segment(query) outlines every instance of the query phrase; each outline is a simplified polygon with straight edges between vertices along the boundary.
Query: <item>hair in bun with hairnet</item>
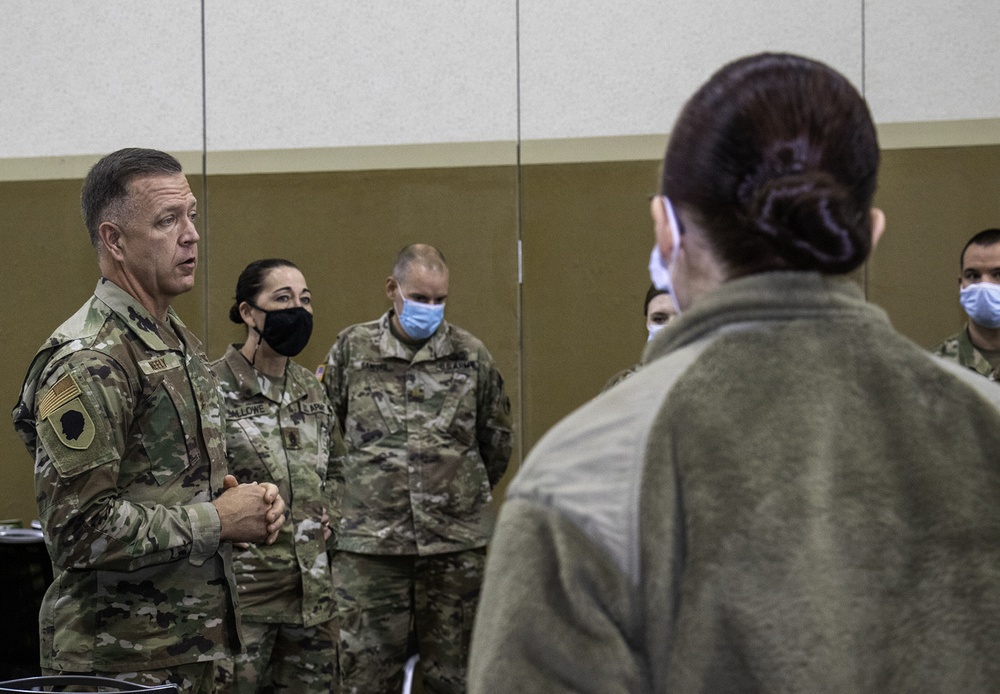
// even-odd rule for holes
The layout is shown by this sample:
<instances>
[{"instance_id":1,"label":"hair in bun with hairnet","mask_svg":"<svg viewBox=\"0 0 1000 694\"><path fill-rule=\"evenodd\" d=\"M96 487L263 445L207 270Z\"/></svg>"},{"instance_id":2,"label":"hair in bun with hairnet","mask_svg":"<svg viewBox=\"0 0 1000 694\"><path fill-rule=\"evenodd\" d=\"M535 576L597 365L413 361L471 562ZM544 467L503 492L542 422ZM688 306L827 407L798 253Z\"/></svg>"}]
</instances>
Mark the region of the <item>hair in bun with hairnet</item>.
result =
<instances>
[{"instance_id":1,"label":"hair in bun with hairnet","mask_svg":"<svg viewBox=\"0 0 1000 694\"><path fill-rule=\"evenodd\" d=\"M732 276L779 269L814 270L826 273L847 273L863 263L871 249L870 213L880 157L874 125L863 98L842 75L822 63L789 54L760 54L733 62L718 71L685 105L671 134L664 164L663 193L697 220Z\"/></svg>"}]
</instances>

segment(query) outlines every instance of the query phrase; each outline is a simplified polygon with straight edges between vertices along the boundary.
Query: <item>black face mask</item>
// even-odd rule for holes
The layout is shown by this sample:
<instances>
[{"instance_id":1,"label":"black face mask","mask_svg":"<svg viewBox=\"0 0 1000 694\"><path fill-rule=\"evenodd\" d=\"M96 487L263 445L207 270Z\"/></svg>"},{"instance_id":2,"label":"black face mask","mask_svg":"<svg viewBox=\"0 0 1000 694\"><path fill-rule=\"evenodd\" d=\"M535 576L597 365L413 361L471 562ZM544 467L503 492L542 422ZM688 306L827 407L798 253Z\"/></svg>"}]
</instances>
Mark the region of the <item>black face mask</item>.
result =
<instances>
[{"instance_id":1,"label":"black face mask","mask_svg":"<svg viewBox=\"0 0 1000 694\"><path fill-rule=\"evenodd\" d=\"M313 326L313 316L305 308L299 307L267 311L247 302L254 308L265 313L265 320L263 330L257 330L263 340L277 353L287 357L294 357L304 349L310 339Z\"/></svg>"}]
</instances>

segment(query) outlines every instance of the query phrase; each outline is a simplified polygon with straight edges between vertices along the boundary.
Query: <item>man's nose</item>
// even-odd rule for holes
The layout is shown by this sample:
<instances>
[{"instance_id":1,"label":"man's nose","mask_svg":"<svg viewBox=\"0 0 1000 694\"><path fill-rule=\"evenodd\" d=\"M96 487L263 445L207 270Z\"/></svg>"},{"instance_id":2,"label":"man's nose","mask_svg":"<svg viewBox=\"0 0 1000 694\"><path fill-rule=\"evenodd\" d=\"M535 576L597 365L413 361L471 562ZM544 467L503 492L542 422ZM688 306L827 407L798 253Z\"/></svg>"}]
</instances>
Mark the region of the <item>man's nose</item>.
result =
<instances>
[{"instance_id":1,"label":"man's nose","mask_svg":"<svg viewBox=\"0 0 1000 694\"><path fill-rule=\"evenodd\" d=\"M189 218L185 218L184 227L181 233L180 242L184 245L189 245L197 242L201 239L193 220Z\"/></svg>"}]
</instances>

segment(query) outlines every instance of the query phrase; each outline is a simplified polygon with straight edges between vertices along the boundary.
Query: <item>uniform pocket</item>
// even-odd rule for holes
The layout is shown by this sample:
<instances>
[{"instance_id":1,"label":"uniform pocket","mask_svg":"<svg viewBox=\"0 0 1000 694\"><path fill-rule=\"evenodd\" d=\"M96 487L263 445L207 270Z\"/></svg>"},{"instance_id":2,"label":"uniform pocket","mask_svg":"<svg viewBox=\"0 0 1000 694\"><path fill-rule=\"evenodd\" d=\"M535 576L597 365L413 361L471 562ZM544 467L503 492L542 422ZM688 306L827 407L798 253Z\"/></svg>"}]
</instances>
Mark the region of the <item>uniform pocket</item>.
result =
<instances>
[{"instance_id":1,"label":"uniform pocket","mask_svg":"<svg viewBox=\"0 0 1000 694\"><path fill-rule=\"evenodd\" d=\"M402 401L403 396L400 388L392 374L383 372L373 374L363 371L357 374L356 380L352 379L349 391L348 413L345 424L345 436L354 448L363 448L373 445L385 438L402 430L403 426L392 405L393 400Z\"/></svg>"},{"instance_id":2,"label":"uniform pocket","mask_svg":"<svg viewBox=\"0 0 1000 694\"><path fill-rule=\"evenodd\" d=\"M280 431L275 423L270 427L271 435L262 430L259 422L252 418L244 418L236 420L230 420L227 424L227 451L230 473L235 475L240 482L263 481L260 474L266 474L270 481L287 477L282 468L277 466L285 464L283 459L279 462L271 452L271 439L276 436L280 453Z\"/></svg>"},{"instance_id":3,"label":"uniform pocket","mask_svg":"<svg viewBox=\"0 0 1000 694\"><path fill-rule=\"evenodd\" d=\"M476 441L476 430L477 408L475 385L475 378L462 372L454 375L450 382L437 419L438 427L449 434L457 441L467 446L473 446Z\"/></svg>"},{"instance_id":4,"label":"uniform pocket","mask_svg":"<svg viewBox=\"0 0 1000 694\"><path fill-rule=\"evenodd\" d=\"M140 415L139 425L143 436L143 446L149 460L151 474L162 487L199 459L201 454L197 444L197 411L184 369L176 368L162 373L162 380L156 387L144 410Z\"/></svg>"}]
</instances>

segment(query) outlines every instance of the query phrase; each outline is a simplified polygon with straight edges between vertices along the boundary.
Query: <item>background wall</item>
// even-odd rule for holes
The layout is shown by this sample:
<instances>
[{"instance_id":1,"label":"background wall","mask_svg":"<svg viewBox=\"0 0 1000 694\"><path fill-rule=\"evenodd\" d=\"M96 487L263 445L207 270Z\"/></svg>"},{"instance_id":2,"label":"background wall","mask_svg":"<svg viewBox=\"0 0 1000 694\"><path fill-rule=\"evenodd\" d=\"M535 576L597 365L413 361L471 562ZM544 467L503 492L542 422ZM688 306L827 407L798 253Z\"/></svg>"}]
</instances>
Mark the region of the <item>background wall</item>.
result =
<instances>
[{"instance_id":1,"label":"background wall","mask_svg":"<svg viewBox=\"0 0 1000 694\"><path fill-rule=\"evenodd\" d=\"M869 265L869 298L887 310L896 328L925 347L932 347L964 326L967 318L958 301L959 256L965 244L974 233L986 228L1000 228L1000 146L884 151L879 188L875 202L887 212L887 229Z\"/></svg>"},{"instance_id":2,"label":"background wall","mask_svg":"<svg viewBox=\"0 0 1000 694\"><path fill-rule=\"evenodd\" d=\"M214 357L241 334L226 318L238 270L255 258L279 254L300 263L317 299L317 329L300 362L312 368L343 326L384 312L383 284L395 250L417 239L441 245L453 266L448 318L480 335L497 358L513 395L522 449L526 452L551 424L599 391L608 376L637 360L646 335L640 315L651 236L647 205L671 124L685 98L725 61L758 50L791 50L830 62L864 90L879 126L885 161L877 200L889 217L888 232L863 276L870 298L887 309L898 328L926 347L962 326L956 288L957 253L971 233L1000 223L1000 50L993 38L1000 14L995 0L846 2L643 0L618 5L588 0L417 0L391 7L373 3L177 0L164 4L101 0L0 0L0 230L4 262L0 335L8 356L0 387L12 407L31 356L43 339L87 298L98 275L78 210L80 180L98 157L122 146L150 146L179 155L200 201L202 237L198 287L175 304ZM0 427L0 517L34 518L30 461L9 426Z\"/></svg>"}]
</instances>

